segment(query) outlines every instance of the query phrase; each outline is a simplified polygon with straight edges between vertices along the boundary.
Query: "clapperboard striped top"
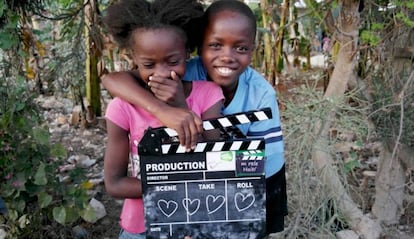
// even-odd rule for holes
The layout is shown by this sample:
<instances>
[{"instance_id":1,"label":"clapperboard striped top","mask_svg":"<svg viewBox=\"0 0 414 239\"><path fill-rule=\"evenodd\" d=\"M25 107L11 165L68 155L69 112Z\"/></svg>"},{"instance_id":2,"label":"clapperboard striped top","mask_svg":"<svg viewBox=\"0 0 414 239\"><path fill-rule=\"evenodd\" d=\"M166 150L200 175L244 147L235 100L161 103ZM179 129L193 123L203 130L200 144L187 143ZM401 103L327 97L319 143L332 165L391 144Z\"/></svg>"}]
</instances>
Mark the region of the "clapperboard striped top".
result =
<instances>
[{"instance_id":1,"label":"clapperboard striped top","mask_svg":"<svg viewBox=\"0 0 414 239\"><path fill-rule=\"evenodd\" d=\"M229 115L219 118L203 121L203 130L222 129L242 124L271 119L272 115L270 107L259 110L246 112ZM240 139L240 140L209 142L204 142L198 143L193 151L194 153L203 152L233 151L238 150L257 150L264 149L266 143L261 139ZM185 147L181 146L176 142L161 145L161 154L168 154L185 153L186 151ZM178 133L174 130L169 128L159 128L162 130L170 137L176 137ZM257 158L264 157L262 156L254 156Z\"/></svg>"},{"instance_id":2,"label":"clapperboard striped top","mask_svg":"<svg viewBox=\"0 0 414 239\"><path fill-rule=\"evenodd\" d=\"M251 111L229 115L219 118L208 120L203 120L203 126L204 130L210 130L215 129L232 127L237 125L259 121L271 119L272 117L271 108L264 108L264 109L253 111ZM168 128L162 128L170 137L174 137L178 135L174 129Z\"/></svg>"},{"instance_id":3,"label":"clapperboard striped top","mask_svg":"<svg viewBox=\"0 0 414 239\"><path fill-rule=\"evenodd\" d=\"M264 149L265 145L264 140L260 139L255 140L249 139L244 140L225 141L211 142L202 142L197 144L193 152L197 153L202 152L213 152L226 151L247 150L251 150ZM162 154L167 154L186 153L185 148L177 143L171 144L164 144L160 147L162 147Z\"/></svg>"}]
</instances>

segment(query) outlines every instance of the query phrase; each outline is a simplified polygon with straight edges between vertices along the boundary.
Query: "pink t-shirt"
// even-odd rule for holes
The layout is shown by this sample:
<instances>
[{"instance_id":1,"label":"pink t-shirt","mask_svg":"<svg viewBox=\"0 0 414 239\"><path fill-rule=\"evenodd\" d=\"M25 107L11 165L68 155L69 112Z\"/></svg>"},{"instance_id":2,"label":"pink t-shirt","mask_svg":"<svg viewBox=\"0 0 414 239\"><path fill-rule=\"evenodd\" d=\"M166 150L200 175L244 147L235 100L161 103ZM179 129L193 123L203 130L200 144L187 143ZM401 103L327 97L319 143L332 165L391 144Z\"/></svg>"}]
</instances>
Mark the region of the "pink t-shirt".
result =
<instances>
[{"instance_id":1,"label":"pink t-shirt","mask_svg":"<svg viewBox=\"0 0 414 239\"><path fill-rule=\"evenodd\" d=\"M113 122L115 124L129 132L130 136L131 164L131 175L134 177L138 177L139 169L139 159L137 149L137 145L140 141L145 131L149 127L158 127L162 126L161 122L152 115L143 109L135 106L118 98L114 98L109 104L106 111L106 118ZM224 97L220 87L211 82L203 81L192 81L192 90L186 101L189 108L190 109L199 116L217 102L224 99ZM134 199L127 198L124 201L123 207L120 218L121 227L128 232L133 233L140 233L145 232L144 211L142 198Z\"/></svg>"}]
</instances>

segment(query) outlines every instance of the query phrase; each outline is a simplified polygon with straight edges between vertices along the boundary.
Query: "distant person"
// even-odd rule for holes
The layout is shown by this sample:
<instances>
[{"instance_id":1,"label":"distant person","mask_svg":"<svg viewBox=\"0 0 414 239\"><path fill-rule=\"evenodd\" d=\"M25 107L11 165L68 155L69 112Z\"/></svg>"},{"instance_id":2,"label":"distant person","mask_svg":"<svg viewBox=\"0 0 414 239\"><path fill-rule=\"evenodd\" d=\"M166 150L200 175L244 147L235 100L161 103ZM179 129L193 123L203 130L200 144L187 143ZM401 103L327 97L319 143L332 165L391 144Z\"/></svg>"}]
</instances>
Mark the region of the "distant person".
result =
<instances>
[{"instance_id":1,"label":"distant person","mask_svg":"<svg viewBox=\"0 0 414 239\"><path fill-rule=\"evenodd\" d=\"M273 119L237 126L246 137L261 137L265 139L266 145L265 149L267 158L265 167L266 181L266 234L284 231L284 218L287 214L287 199L283 140L278 105L275 91L262 75L250 67L252 57L255 46L256 20L253 12L245 3L235 0L220 0L212 3L207 9L203 18L203 23L200 27L202 37L199 48L200 57L195 57L188 62L186 74L184 78L188 80L203 80L212 81L222 88L225 98L224 107L222 111L224 115L270 107L272 111ZM177 131L182 132L179 136L181 142L194 144L195 140L187 138L192 138L200 132L196 130L202 127L198 125L199 119L192 119L193 113L183 114L183 109L178 109L159 103L163 101L169 104L174 103L174 97L169 98L165 95L176 95L177 90L173 85L174 81L162 80L150 80L149 85L155 96L149 94L126 72L116 72L109 74L101 80L104 86L111 94L127 100L136 106L149 107L155 116L169 128L180 127ZM178 113L172 113L175 109ZM179 115L184 116L180 120ZM194 31L195 36L199 35Z\"/></svg>"},{"instance_id":2,"label":"distant person","mask_svg":"<svg viewBox=\"0 0 414 239\"><path fill-rule=\"evenodd\" d=\"M208 118L215 118L220 116L224 98L221 89L215 83L204 81L190 81L181 83L180 77L185 74L187 51L186 47L187 35L184 29L203 14L203 7L194 0L157 0L150 2L143 0L122 0L110 6L104 19L109 32L120 48L129 49L134 62L139 68L134 74L136 82L140 84L145 91L149 91L147 84L152 78L175 82L180 85L181 94L185 105L197 115L203 119ZM138 239L146 239L146 231L144 217L144 208L142 198L142 186L139 177L139 159L137 146L148 127L159 127L163 124L143 107L135 106L119 98L114 98L107 107L106 116L108 139L104 160L104 175L106 191L115 198L125 199L120 218L121 233L118 238L125 239L134 238ZM128 165L132 165L132 171L130 176L128 170Z\"/></svg>"}]
</instances>

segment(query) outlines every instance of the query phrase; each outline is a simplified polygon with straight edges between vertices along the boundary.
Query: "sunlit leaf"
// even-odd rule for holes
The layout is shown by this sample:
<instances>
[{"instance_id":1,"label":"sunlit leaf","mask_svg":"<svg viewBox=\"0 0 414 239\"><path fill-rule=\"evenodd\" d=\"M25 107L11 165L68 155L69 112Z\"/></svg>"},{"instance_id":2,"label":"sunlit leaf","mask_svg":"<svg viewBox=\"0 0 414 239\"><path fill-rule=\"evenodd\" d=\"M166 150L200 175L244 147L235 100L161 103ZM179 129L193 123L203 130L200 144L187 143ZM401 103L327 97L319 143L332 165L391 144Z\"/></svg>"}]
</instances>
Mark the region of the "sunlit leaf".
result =
<instances>
[{"instance_id":1,"label":"sunlit leaf","mask_svg":"<svg viewBox=\"0 0 414 239\"><path fill-rule=\"evenodd\" d=\"M72 223L74 222L79 218L79 214L77 213L77 209L73 207L67 207L65 208L66 214L65 223Z\"/></svg>"},{"instance_id":2,"label":"sunlit leaf","mask_svg":"<svg viewBox=\"0 0 414 239\"><path fill-rule=\"evenodd\" d=\"M27 224L31 223L30 222L28 218L27 219L27 214L25 214L21 216L18 221L19 223L19 227L21 228L25 228Z\"/></svg>"},{"instance_id":3,"label":"sunlit leaf","mask_svg":"<svg viewBox=\"0 0 414 239\"><path fill-rule=\"evenodd\" d=\"M62 206L60 207L55 207L53 210L53 218L59 223L63 225L65 225L66 219L66 209Z\"/></svg>"},{"instance_id":4,"label":"sunlit leaf","mask_svg":"<svg viewBox=\"0 0 414 239\"><path fill-rule=\"evenodd\" d=\"M42 163L41 163L37 171L36 171L34 183L37 185L46 185L47 183L47 181L45 169L45 165Z\"/></svg>"},{"instance_id":5,"label":"sunlit leaf","mask_svg":"<svg viewBox=\"0 0 414 239\"><path fill-rule=\"evenodd\" d=\"M85 221L93 223L96 222L97 217L94 209L92 206L88 205L87 207L82 210L80 214L81 216Z\"/></svg>"}]
</instances>

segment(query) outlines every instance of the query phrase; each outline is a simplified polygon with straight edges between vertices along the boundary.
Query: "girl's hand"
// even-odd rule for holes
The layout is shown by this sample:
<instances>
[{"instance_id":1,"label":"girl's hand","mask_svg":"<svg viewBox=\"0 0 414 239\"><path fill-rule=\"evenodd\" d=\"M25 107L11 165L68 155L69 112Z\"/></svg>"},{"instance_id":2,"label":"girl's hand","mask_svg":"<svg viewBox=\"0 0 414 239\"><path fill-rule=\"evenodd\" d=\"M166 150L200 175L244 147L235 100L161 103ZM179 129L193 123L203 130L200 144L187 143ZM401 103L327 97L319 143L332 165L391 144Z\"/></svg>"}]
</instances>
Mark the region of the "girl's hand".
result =
<instances>
[{"instance_id":1,"label":"girl's hand","mask_svg":"<svg viewBox=\"0 0 414 239\"><path fill-rule=\"evenodd\" d=\"M172 76L167 78L158 76L150 76L148 84L150 87L150 89L157 98L162 101L173 107L187 108L187 104L186 104L184 91L182 82L179 76L172 70L171 75Z\"/></svg>"},{"instance_id":2,"label":"girl's hand","mask_svg":"<svg viewBox=\"0 0 414 239\"><path fill-rule=\"evenodd\" d=\"M187 109L168 106L167 105L161 110L157 111L156 116L166 127L174 129L178 133L178 137L181 145L187 149L187 152L194 148L197 143L198 142L203 131L202 120L194 113L190 110Z\"/></svg>"}]
</instances>

